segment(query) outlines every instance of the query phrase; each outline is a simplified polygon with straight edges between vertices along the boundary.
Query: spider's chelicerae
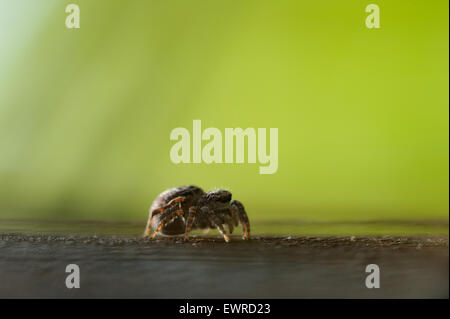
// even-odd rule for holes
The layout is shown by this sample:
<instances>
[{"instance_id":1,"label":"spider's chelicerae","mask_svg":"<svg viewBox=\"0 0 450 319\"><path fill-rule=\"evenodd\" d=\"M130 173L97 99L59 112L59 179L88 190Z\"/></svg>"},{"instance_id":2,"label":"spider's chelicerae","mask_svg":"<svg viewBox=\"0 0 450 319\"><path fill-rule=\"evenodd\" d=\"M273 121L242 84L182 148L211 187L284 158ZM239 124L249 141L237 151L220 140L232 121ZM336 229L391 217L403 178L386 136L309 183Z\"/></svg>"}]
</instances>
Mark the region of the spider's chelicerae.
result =
<instances>
[{"instance_id":1,"label":"spider's chelicerae","mask_svg":"<svg viewBox=\"0 0 450 319\"><path fill-rule=\"evenodd\" d=\"M166 190L155 199L150 209L149 216L145 232L144 237L149 237L152 228L154 232L151 237L154 238L157 233L168 236L172 236L184 234L186 240L188 240L191 229L202 229L217 228L227 242L231 241L223 226L226 225L231 234L234 227L241 223L243 231L243 239L250 239L250 227L247 215L243 206L239 201L231 200L232 195L229 191L222 189L212 191L205 193L201 188L194 186L184 186Z\"/></svg>"}]
</instances>

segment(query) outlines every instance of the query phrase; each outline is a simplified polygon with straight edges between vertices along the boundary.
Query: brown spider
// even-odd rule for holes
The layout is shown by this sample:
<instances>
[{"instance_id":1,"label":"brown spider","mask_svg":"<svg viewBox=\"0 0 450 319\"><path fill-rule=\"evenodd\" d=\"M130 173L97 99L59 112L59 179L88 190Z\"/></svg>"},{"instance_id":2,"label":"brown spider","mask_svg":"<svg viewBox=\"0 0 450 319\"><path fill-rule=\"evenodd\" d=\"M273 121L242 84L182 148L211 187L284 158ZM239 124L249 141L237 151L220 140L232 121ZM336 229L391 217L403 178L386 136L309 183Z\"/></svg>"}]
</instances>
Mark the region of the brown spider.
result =
<instances>
[{"instance_id":1,"label":"brown spider","mask_svg":"<svg viewBox=\"0 0 450 319\"><path fill-rule=\"evenodd\" d=\"M231 201L232 194L226 190L221 189L212 191L206 193L198 187L194 186L182 186L175 188L169 189L160 194L153 202L149 212L149 216L144 236L149 237L152 227L154 230L152 237L153 239L158 233L164 235L171 236L184 234L186 240L188 240L191 229L208 229L216 227L223 236L226 242L230 242L230 238L224 228L226 224L231 235L233 231L233 226L238 226L240 221L243 229L243 239L250 239L250 227L248 218L243 206L240 202L235 200Z\"/></svg>"}]
</instances>

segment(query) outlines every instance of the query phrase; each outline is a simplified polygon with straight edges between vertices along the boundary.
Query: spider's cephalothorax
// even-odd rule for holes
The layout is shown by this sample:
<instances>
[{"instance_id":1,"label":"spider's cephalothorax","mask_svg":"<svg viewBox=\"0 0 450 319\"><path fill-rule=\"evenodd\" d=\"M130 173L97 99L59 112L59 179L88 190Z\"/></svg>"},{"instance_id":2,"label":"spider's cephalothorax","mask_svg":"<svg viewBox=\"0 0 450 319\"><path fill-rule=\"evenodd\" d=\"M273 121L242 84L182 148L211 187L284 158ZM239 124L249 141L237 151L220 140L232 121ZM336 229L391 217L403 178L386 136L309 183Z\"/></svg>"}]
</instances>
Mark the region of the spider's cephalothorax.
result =
<instances>
[{"instance_id":1,"label":"spider's cephalothorax","mask_svg":"<svg viewBox=\"0 0 450 319\"><path fill-rule=\"evenodd\" d=\"M233 233L233 228L237 226L241 223L243 231L243 239L250 239L250 227L248 218L243 206L240 202L235 200L231 201L232 194L226 190L220 189L206 193L198 187L194 186L183 186L164 191L155 200L150 208L149 217L144 236L149 237L152 228L154 229L153 238L159 233L163 235L179 235L184 234L186 240L188 240L191 229L202 229L217 228L224 238L227 243L231 240L224 228L224 224L228 227L229 233Z\"/></svg>"}]
</instances>

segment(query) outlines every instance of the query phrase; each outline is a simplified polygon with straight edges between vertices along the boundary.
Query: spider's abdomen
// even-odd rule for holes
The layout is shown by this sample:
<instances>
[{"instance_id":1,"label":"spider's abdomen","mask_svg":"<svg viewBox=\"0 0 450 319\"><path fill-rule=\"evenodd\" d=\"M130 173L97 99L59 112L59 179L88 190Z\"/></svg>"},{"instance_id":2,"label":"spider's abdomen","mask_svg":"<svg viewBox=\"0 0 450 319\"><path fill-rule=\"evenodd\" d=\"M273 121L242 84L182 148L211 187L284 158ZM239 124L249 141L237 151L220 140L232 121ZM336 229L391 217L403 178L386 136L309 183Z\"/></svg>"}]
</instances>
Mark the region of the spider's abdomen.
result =
<instances>
[{"instance_id":1,"label":"spider's abdomen","mask_svg":"<svg viewBox=\"0 0 450 319\"><path fill-rule=\"evenodd\" d=\"M185 198L181 204L181 208L187 217L189 212L189 207L195 206L199 199L205 193L202 189L196 186L187 185L185 186L177 187L169 189L161 193L153 202L150 208L150 215L152 216L154 212L158 210L168 204L173 198L181 197ZM182 217L178 217L170 223L164 226L160 231L161 234L166 235L177 235L184 234L185 230L185 221ZM164 215L162 214L156 214L152 221L152 228L155 229Z\"/></svg>"}]
</instances>

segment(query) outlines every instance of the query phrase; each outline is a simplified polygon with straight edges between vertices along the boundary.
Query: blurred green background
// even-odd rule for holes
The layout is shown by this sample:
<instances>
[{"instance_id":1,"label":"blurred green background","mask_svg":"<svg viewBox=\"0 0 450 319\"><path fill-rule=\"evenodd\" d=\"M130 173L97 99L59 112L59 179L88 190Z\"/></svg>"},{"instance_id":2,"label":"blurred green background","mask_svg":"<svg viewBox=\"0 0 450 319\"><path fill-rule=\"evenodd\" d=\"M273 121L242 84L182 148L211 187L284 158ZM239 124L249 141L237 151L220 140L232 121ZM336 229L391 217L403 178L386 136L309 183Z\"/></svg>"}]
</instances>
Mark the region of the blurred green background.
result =
<instances>
[{"instance_id":1,"label":"blurred green background","mask_svg":"<svg viewBox=\"0 0 450 319\"><path fill-rule=\"evenodd\" d=\"M320 221L391 219L448 219L449 164L448 133L449 78L448 1L375 1L381 9L381 29L367 29L365 7L373 1L290 1L238 0L230 1L182 0L128 1L122 0L68 1L0 0L0 218L35 218L145 221L151 201L164 189L185 184L197 184L206 190L218 187L228 188L244 203L252 220L285 220L296 219ZM279 169L275 175L259 175L258 164L173 164L169 158L171 129L178 127L192 128L193 119L201 119L203 128L248 127L279 128ZM67 29L65 8L68 3L77 3L81 10L81 30Z\"/></svg>"}]
</instances>

